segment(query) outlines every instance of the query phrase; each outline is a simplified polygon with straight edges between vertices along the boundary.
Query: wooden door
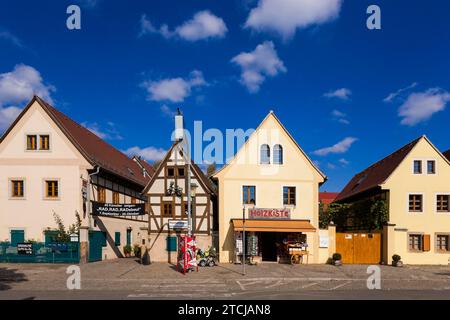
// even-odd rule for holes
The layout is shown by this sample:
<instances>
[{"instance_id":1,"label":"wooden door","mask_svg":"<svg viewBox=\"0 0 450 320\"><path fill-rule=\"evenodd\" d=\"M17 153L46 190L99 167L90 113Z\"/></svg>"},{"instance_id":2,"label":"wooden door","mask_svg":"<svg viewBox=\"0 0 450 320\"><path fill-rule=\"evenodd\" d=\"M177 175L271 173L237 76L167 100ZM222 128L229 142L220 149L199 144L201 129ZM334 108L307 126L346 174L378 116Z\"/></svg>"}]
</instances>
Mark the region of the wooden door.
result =
<instances>
[{"instance_id":1,"label":"wooden door","mask_svg":"<svg viewBox=\"0 0 450 320\"><path fill-rule=\"evenodd\" d=\"M379 232L372 233L356 232L349 232L345 233L336 233L336 249L338 253L341 253L344 264L379 264L381 261L381 233Z\"/></svg>"}]
</instances>

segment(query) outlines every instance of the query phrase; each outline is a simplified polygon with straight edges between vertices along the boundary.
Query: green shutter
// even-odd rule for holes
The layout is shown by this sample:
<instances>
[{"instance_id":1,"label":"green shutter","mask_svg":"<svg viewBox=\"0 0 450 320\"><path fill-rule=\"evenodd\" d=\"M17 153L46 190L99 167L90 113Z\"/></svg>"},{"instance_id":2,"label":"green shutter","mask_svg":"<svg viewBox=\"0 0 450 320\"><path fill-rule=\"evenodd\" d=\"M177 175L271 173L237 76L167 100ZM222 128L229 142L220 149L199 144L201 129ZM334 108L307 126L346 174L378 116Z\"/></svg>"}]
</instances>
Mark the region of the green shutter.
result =
<instances>
[{"instance_id":1,"label":"green shutter","mask_svg":"<svg viewBox=\"0 0 450 320\"><path fill-rule=\"evenodd\" d=\"M17 246L18 243L22 243L25 241L24 236L24 230L11 230L11 246Z\"/></svg>"},{"instance_id":2,"label":"green shutter","mask_svg":"<svg viewBox=\"0 0 450 320\"><path fill-rule=\"evenodd\" d=\"M102 232L102 246L105 247L107 246L107 240L106 242L107 236L106 232Z\"/></svg>"},{"instance_id":3,"label":"green shutter","mask_svg":"<svg viewBox=\"0 0 450 320\"><path fill-rule=\"evenodd\" d=\"M177 237L173 236L168 236L167 239L167 246L166 250L170 252L174 252L177 251Z\"/></svg>"},{"instance_id":4,"label":"green shutter","mask_svg":"<svg viewBox=\"0 0 450 320\"><path fill-rule=\"evenodd\" d=\"M115 246L119 246L121 245L120 241L121 237L121 233L119 232L115 232Z\"/></svg>"}]
</instances>

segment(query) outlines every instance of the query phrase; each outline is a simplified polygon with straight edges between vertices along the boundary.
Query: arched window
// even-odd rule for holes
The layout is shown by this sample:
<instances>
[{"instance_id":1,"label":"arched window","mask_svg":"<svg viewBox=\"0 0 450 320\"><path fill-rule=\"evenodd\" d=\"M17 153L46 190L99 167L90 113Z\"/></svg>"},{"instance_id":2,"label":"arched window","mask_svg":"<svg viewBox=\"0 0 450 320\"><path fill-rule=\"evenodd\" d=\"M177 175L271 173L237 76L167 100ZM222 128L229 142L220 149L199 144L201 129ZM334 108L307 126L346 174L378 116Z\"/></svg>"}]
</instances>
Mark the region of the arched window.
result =
<instances>
[{"instance_id":1,"label":"arched window","mask_svg":"<svg viewBox=\"0 0 450 320\"><path fill-rule=\"evenodd\" d=\"M283 148L280 144L276 144L273 149L273 163L276 164L283 164Z\"/></svg>"},{"instance_id":2,"label":"arched window","mask_svg":"<svg viewBox=\"0 0 450 320\"><path fill-rule=\"evenodd\" d=\"M269 145L265 144L262 144L260 150L260 163L263 164L270 164L270 149Z\"/></svg>"}]
</instances>

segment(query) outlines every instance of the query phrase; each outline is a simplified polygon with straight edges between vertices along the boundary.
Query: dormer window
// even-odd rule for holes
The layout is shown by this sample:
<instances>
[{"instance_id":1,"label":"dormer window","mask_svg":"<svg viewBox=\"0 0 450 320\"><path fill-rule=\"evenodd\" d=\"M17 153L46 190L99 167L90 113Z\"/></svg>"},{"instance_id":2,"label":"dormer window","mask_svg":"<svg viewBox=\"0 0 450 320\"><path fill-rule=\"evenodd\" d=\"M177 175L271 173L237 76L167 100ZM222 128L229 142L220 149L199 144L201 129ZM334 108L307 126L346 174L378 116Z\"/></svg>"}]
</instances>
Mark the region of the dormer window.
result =
<instances>
[{"instance_id":1,"label":"dormer window","mask_svg":"<svg viewBox=\"0 0 450 320\"><path fill-rule=\"evenodd\" d=\"M260 164L270 164L270 149L269 145L265 144L262 144L260 150Z\"/></svg>"},{"instance_id":2,"label":"dormer window","mask_svg":"<svg viewBox=\"0 0 450 320\"><path fill-rule=\"evenodd\" d=\"M273 149L273 163L276 164L283 164L283 148L280 144L276 144Z\"/></svg>"}]
</instances>

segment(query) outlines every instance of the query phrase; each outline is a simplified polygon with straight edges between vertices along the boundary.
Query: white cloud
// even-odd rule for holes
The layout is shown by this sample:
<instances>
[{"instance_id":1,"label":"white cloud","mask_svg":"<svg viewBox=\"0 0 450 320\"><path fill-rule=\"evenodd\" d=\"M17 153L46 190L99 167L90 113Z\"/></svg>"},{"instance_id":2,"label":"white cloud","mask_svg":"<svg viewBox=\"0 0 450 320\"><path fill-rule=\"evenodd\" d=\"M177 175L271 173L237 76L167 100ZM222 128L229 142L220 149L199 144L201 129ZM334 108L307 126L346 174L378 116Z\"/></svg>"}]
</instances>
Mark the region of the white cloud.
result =
<instances>
[{"instance_id":1,"label":"white cloud","mask_svg":"<svg viewBox=\"0 0 450 320\"><path fill-rule=\"evenodd\" d=\"M331 114L334 119L340 123L345 124L350 124L350 121L348 119L346 114L336 109L332 111Z\"/></svg>"},{"instance_id":2,"label":"white cloud","mask_svg":"<svg viewBox=\"0 0 450 320\"><path fill-rule=\"evenodd\" d=\"M259 31L266 31L278 33L285 39L291 38L295 33L297 29L307 28L309 26L322 24L334 20L339 16L342 0L259 0L257 7L251 10L244 27Z\"/></svg>"},{"instance_id":3,"label":"white cloud","mask_svg":"<svg viewBox=\"0 0 450 320\"><path fill-rule=\"evenodd\" d=\"M339 89L325 93L324 96L328 98L336 98L344 100L348 100L352 92L349 89L345 88L341 88Z\"/></svg>"},{"instance_id":4,"label":"white cloud","mask_svg":"<svg viewBox=\"0 0 450 320\"><path fill-rule=\"evenodd\" d=\"M124 151L124 153L131 157L136 155L139 156L148 161L155 161L163 159L166 154L166 152L163 148L147 147L142 149L138 146L134 146Z\"/></svg>"},{"instance_id":5,"label":"white cloud","mask_svg":"<svg viewBox=\"0 0 450 320\"><path fill-rule=\"evenodd\" d=\"M444 110L448 101L450 101L450 93L444 90L437 88L431 88L423 92L417 92L411 93L403 104L398 108L398 114L402 119L400 124L412 126L429 119L436 113Z\"/></svg>"},{"instance_id":6,"label":"white cloud","mask_svg":"<svg viewBox=\"0 0 450 320\"><path fill-rule=\"evenodd\" d=\"M256 47L254 51L250 52L243 52L231 59L231 62L237 64L241 69L241 75L240 82L252 93L258 92L262 83L264 82L266 77L273 77L282 72L286 72L287 70L282 61L279 59L273 43L270 41L266 41Z\"/></svg>"},{"instance_id":7,"label":"white cloud","mask_svg":"<svg viewBox=\"0 0 450 320\"><path fill-rule=\"evenodd\" d=\"M209 11L205 10L196 13L191 20L186 21L181 25L175 28L174 31L170 31L168 26L165 24L158 28L154 27L150 20L149 21L145 15L142 15L140 23L141 25L141 29L140 36L150 33L156 33L162 35L165 39L177 37L187 41L195 41L213 38L223 38L228 30L225 23L222 18L216 16Z\"/></svg>"},{"instance_id":8,"label":"white cloud","mask_svg":"<svg viewBox=\"0 0 450 320\"><path fill-rule=\"evenodd\" d=\"M101 128L97 122L92 123L84 122L82 124L84 127L96 135L100 138L106 140L122 140L123 138L119 133L116 128L115 124L113 122L109 121L108 123L107 121L107 125L105 128Z\"/></svg>"},{"instance_id":9,"label":"white cloud","mask_svg":"<svg viewBox=\"0 0 450 320\"><path fill-rule=\"evenodd\" d=\"M327 168L330 169L335 169L336 167L337 166L331 163L327 163Z\"/></svg>"},{"instance_id":10,"label":"white cloud","mask_svg":"<svg viewBox=\"0 0 450 320\"><path fill-rule=\"evenodd\" d=\"M335 144L333 146L320 149L313 151L313 154L321 156L325 156L329 154L341 154L347 152L353 143L358 140L357 138L353 137L346 137L346 138Z\"/></svg>"},{"instance_id":11,"label":"white cloud","mask_svg":"<svg viewBox=\"0 0 450 320\"><path fill-rule=\"evenodd\" d=\"M165 104L161 106L160 109L163 114L171 118L175 116L176 113L167 105Z\"/></svg>"},{"instance_id":12,"label":"white cloud","mask_svg":"<svg viewBox=\"0 0 450 320\"><path fill-rule=\"evenodd\" d=\"M8 127L17 117L20 113L21 109L14 106L9 106L11 107L0 108L0 136L2 131Z\"/></svg>"},{"instance_id":13,"label":"white cloud","mask_svg":"<svg viewBox=\"0 0 450 320\"><path fill-rule=\"evenodd\" d=\"M10 32L5 30L0 30L0 39L3 39L12 43L16 46L20 48L22 48L24 47L22 41L16 36Z\"/></svg>"},{"instance_id":14,"label":"white cloud","mask_svg":"<svg viewBox=\"0 0 450 320\"><path fill-rule=\"evenodd\" d=\"M52 85L45 84L39 72L34 68L30 66L22 64L17 64L12 71L0 74L0 131L8 127L20 112L20 109L15 106L28 102L31 99L33 95L37 95L49 102L50 103L54 103L50 94L56 90Z\"/></svg>"},{"instance_id":15,"label":"white cloud","mask_svg":"<svg viewBox=\"0 0 450 320\"><path fill-rule=\"evenodd\" d=\"M207 85L206 81L204 79L202 72L195 70L190 73L188 78L185 79L180 77L176 78L170 78L164 79L157 81L146 81L141 84L148 92L147 100L157 101L182 102L187 97L191 94L191 90L195 87L199 87Z\"/></svg>"},{"instance_id":16,"label":"white cloud","mask_svg":"<svg viewBox=\"0 0 450 320\"><path fill-rule=\"evenodd\" d=\"M411 89L417 86L418 84L419 83L415 82L410 85L404 88L402 88L396 91L397 92L390 93L387 97L382 100L385 102L391 102L398 96L402 93Z\"/></svg>"},{"instance_id":17,"label":"white cloud","mask_svg":"<svg viewBox=\"0 0 450 320\"><path fill-rule=\"evenodd\" d=\"M340 163L344 166L348 165L350 162L344 158L342 158L338 160L339 162Z\"/></svg>"}]
</instances>

